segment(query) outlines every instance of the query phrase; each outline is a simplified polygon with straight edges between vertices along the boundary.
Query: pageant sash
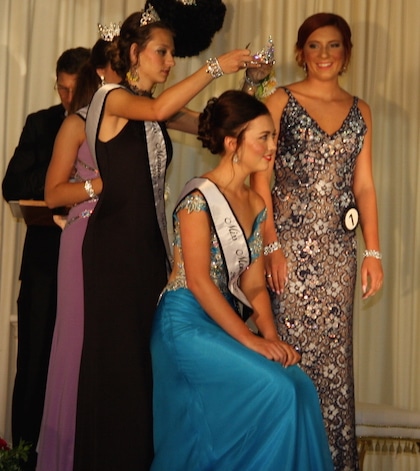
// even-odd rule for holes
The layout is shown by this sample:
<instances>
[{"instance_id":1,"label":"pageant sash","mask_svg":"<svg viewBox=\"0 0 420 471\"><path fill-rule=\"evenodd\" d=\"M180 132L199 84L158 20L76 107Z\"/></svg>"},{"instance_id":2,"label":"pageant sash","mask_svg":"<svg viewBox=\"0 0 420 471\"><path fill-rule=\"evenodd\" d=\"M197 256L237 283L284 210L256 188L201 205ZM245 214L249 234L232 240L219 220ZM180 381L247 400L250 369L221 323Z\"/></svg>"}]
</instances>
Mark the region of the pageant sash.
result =
<instances>
[{"instance_id":1,"label":"pageant sash","mask_svg":"<svg viewBox=\"0 0 420 471\"><path fill-rule=\"evenodd\" d=\"M239 277L249 265L251 259L249 247L244 233L231 208L228 202L215 184L206 178L194 178L186 184L178 200L176 207L183 198L196 189L202 193L206 200L221 247L226 264L228 273L228 287L230 292L245 306L251 309L251 305L239 286ZM240 313L245 321L249 314Z\"/></svg>"},{"instance_id":2,"label":"pageant sash","mask_svg":"<svg viewBox=\"0 0 420 471\"><path fill-rule=\"evenodd\" d=\"M108 93L115 88L125 88L118 84L106 84L98 89L94 95L88 107L86 119L86 133L87 143L95 164L98 168L96 153L96 142L99 131L99 124L102 116L105 100Z\"/></svg>"},{"instance_id":3,"label":"pageant sash","mask_svg":"<svg viewBox=\"0 0 420 471\"><path fill-rule=\"evenodd\" d=\"M167 157L166 146L162 130L158 122L150 121L144 121L145 127L148 155L153 188L156 213L159 226L166 250L168 265L168 272L171 272L172 260L172 254L168 236L164 197L166 168Z\"/></svg>"},{"instance_id":4,"label":"pageant sash","mask_svg":"<svg viewBox=\"0 0 420 471\"><path fill-rule=\"evenodd\" d=\"M85 122L86 120L87 113L88 107L88 106L86 106L76 111L76 115L77 113Z\"/></svg>"},{"instance_id":5,"label":"pageant sash","mask_svg":"<svg viewBox=\"0 0 420 471\"><path fill-rule=\"evenodd\" d=\"M160 230L165 247L167 258L167 267L169 273L171 271L172 259L171 247L169 243L165 210L164 197L165 177L167 156L165 143L162 131L159 124L156 122L144 121L149 163L152 182L156 214ZM106 84L97 90L89 106L86 119L86 129L87 143L95 163L97 166L96 149L96 142L99 132L99 126L103 112L104 105L106 97L110 91L116 88L127 88L117 84Z\"/></svg>"}]
</instances>

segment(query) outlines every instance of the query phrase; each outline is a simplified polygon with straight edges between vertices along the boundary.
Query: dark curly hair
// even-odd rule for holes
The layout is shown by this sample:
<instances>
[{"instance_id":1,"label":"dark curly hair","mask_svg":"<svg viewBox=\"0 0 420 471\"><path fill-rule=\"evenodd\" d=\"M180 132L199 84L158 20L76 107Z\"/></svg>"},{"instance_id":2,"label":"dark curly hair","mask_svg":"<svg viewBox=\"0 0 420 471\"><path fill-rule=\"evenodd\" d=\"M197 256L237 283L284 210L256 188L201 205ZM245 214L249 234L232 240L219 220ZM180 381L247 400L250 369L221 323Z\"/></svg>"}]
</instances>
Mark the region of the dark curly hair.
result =
<instances>
[{"instance_id":1,"label":"dark curly hair","mask_svg":"<svg viewBox=\"0 0 420 471\"><path fill-rule=\"evenodd\" d=\"M209 47L216 32L222 28L226 11L226 7L221 0L196 0L194 4L190 5L178 0L147 0L145 7L146 9L150 4L156 10L160 18L166 22L175 32L174 42L175 44L175 56L180 57L188 57L195 56Z\"/></svg>"},{"instance_id":2,"label":"dark curly hair","mask_svg":"<svg viewBox=\"0 0 420 471\"><path fill-rule=\"evenodd\" d=\"M130 48L133 43L137 44L140 52L146 47L151 38L152 32L156 29L164 29L169 31L172 35L174 34L169 25L162 21L158 21L144 26L140 26L140 21L143 11L133 13L125 19L121 27L120 34L117 40L113 42L110 48L111 66L123 80L130 69Z\"/></svg>"},{"instance_id":3,"label":"dark curly hair","mask_svg":"<svg viewBox=\"0 0 420 471\"><path fill-rule=\"evenodd\" d=\"M202 141L202 146L209 149L212 154L222 154L224 151L224 139L228 136L237 137L239 146L247 123L262 115L270 115L269 111L265 105L254 97L244 92L236 90L228 90L217 98L211 98L202 112L199 116L198 135L198 140Z\"/></svg>"}]
</instances>

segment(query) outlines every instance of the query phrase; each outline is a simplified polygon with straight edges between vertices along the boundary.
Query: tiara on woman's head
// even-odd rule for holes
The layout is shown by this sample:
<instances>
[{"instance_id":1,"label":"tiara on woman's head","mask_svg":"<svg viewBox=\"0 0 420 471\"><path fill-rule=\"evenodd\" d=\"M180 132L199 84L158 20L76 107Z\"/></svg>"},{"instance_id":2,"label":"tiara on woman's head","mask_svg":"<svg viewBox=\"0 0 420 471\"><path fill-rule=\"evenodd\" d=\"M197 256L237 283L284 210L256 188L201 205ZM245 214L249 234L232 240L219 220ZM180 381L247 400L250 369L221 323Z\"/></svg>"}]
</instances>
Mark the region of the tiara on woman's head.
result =
<instances>
[{"instance_id":1,"label":"tiara on woman's head","mask_svg":"<svg viewBox=\"0 0 420 471\"><path fill-rule=\"evenodd\" d=\"M101 39L106 40L104 41L111 42L114 38L115 36L119 36L120 32L121 23L110 23L108 27L108 25L103 25L100 23L98 23L98 30L100 34Z\"/></svg>"},{"instance_id":2,"label":"tiara on woman's head","mask_svg":"<svg viewBox=\"0 0 420 471\"><path fill-rule=\"evenodd\" d=\"M143 10L141 15L140 22L140 27L145 26L152 23L160 21L160 18L158 14L152 5L150 4L147 9Z\"/></svg>"}]
</instances>

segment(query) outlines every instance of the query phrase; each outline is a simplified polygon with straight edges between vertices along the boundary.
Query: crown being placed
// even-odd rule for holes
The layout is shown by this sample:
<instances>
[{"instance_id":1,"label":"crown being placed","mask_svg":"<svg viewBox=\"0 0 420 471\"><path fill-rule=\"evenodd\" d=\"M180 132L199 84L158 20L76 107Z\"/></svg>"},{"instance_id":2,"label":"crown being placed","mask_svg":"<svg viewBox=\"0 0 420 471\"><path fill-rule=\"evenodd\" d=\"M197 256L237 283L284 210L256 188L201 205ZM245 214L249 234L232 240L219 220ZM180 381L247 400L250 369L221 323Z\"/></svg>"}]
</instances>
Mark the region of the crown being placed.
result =
<instances>
[{"instance_id":1,"label":"crown being placed","mask_svg":"<svg viewBox=\"0 0 420 471\"><path fill-rule=\"evenodd\" d=\"M151 4L149 7L143 11L140 20L140 27L159 21L160 21L160 18L158 14Z\"/></svg>"},{"instance_id":2,"label":"crown being placed","mask_svg":"<svg viewBox=\"0 0 420 471\"><path fill-rule=\"evenodd\" d=\"M275 49L274 48L274 44L271 36L270 35L267 44L263 49L258 52L253 56L255 60L259 60L266 64L273 64L275 63L274 56Z\"/></svg>"},{"instance_id":3,"label":"crown being placed","mask_svg":"<svg viewBox=\"0 0 420 471\"><path fill-rule=\"evenodd\" d=\"M120 31L121 23L110 23L109 26L98 23L98 28L101 38L106 41L111 42L114 38L114 37L119 35Z\"/></svg>"},{"instance_id":4,"label":"crown being placed","mask_svg":"<svg viewBox=\"0 0 420 471\"><path fill-rule=\"evenodd\" d=\"M196 0L176 0L179 2L183 4L184 5L192 6L196 6Z\"/></svg>"}]
</instances>

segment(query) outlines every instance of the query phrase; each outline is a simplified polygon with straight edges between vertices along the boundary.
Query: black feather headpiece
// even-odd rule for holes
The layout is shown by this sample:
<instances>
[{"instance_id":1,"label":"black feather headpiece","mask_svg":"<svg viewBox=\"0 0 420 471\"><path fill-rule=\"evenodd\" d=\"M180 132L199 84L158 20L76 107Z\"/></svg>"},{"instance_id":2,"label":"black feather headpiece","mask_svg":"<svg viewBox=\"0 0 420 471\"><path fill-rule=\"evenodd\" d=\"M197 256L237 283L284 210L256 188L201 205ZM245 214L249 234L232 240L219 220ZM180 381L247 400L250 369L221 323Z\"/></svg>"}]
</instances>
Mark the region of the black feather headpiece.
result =
<instances>
[{"instance_id":1,"label":"black feather headpiece","mask_svg":"<svg viewBox=\"0 0 420 471\"><path fill-rule=\"evenodd\" d=\"M168 24L175 32L175 56L180 57L188 57L195 56L209 47L212 41L214 34L222 28L226 11L226 7L221 0L146 0L145 9L150 5L155 9L162 21Z\"/></svg>"}]
</instances>

